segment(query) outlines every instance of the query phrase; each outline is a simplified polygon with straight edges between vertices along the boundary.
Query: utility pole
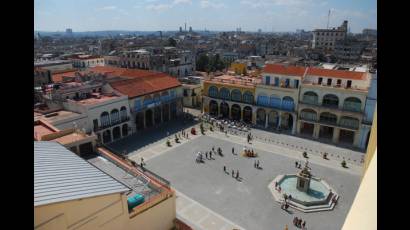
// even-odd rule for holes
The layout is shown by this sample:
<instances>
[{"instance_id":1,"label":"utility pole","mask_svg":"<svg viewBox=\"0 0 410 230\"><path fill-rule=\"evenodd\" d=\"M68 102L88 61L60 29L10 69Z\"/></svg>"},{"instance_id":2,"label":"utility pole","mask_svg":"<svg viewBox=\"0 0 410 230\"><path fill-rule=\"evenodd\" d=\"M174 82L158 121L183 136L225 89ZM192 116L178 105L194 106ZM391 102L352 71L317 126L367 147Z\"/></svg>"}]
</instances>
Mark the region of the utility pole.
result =
<instances>
[{"instance_id":1,"label":"utility pole","mask_svg":"<svg viewBox=\"0 0 410 230\"><path fill-rule=\"evenodd\" d=\"M328 30L329 28L329 23L331 11L329 8L328 14L327 27Z\"/></svg>"}]
</instances>

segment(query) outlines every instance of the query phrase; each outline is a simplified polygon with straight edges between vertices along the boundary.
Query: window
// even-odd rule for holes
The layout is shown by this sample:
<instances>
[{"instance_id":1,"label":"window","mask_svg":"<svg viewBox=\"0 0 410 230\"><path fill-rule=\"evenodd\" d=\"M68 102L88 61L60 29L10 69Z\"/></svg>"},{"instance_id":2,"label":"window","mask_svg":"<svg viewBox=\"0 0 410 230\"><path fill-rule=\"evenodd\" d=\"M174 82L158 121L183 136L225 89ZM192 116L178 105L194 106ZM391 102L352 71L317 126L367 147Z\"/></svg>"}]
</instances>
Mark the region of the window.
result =
<instances>
[{"instance_id":1,"label":"window","mask_svg":"<svg viewBox=\"0 0 410 230\"><path fill-rule=\"evenodd\" d=\"M332 80L333 79L329 78L327 80L327 85L330 86L332 82Z\"/></svg>"},{"instance_id":2,"label":"window","mask_svg":"<svg viewBox=\"0 0 410 230\"><path fill-rule=\"evenodd\" d=\"M341 79L338 79L337 81L337 85L340 86L341 84Z\"/></svg>"},{"instance_id":3,"label":"window","mask_svg":"<svg viewBox=\"0 0 410 230\"><path fill-rule=\"evenodd\" d=\"M285 82L285 87L288 88L290 84L290 79L286 79Z\"/></svg>"},{"instance_id":4,"label":"window","mask_svg":"<svg viewBox=\"0 0 410 230\"><path fill-rule=\"evenodd\" d=\"M320 77L318 80L318 84L322 84L323 78Z\"/></svg>"},{"instance_id":5,"label":"window","mask_svg":"<svg viewBox=\"0 0 410 230\"><path fill-rule=\"evenodd\" d=\"M275 81L274 85L277 86L279 86L279 77L275 77Z\"/></svg>"},{"instance_id":6,"label":"window","mask_svg":"<svg viewBox=\"0 0 410 230\"><path fill-rule=\"evenodd\" d=\"M265 82L266 85L270 85L270 76L265 76L266 81Z\"/></svg>"},{"instance_id":7,"label":"window","mask_svg":"<svg viewBox=\"0 0 410 230\"><path fill-rule=\"evenodd\" d=\"M298 88L299 84L299 80L295 79L294 82L294 88Z\"/></svg>"},{"instance_id":8,"label":"window","mask_svg":"<svg viewBox=\"0 0 410 230\"><path fill-rule=\"evenodd\" d=\"M349 80L347 82L347 86L345 87L350 88L351 88L352 82L353 81Z\"/></svg>"},{"instance_id":9,"label":"window","mask_svg":"<svg viewBox=\"0 0 410 230\"><path fill-rule=\"evenodd\" d=\"M96 132L98 128L98 119L94 119L93 122L94 132Z\"/></svg>"}]
</instances>

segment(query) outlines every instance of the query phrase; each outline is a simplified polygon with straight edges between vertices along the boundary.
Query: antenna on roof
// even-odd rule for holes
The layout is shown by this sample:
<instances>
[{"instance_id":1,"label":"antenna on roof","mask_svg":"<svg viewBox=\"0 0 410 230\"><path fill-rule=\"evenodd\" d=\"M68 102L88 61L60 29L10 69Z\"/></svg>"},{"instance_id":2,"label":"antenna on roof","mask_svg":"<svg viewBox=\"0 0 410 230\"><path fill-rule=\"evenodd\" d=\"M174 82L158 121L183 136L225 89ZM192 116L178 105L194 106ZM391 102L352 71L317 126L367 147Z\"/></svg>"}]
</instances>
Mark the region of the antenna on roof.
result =
<instances>
[{"instance_id":1,"label":"antenna on roof","mask_svg":"<svg viewBox=\"0 0 410 230\"><path fill-rule=\"evenodd\" d=\"M331 11L329 8L328 14L327 27L328 30L329 28L329 23Z\"/></svg>"}]
</instances>

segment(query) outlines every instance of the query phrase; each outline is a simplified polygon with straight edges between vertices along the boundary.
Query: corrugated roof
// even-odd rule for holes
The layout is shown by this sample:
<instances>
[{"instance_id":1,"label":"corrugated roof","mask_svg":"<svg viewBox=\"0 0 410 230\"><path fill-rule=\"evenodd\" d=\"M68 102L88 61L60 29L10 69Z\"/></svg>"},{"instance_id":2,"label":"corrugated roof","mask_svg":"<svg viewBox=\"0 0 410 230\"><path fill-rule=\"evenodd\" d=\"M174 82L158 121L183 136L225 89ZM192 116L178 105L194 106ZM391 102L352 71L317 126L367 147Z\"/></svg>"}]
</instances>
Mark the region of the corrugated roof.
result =
<instances>
[{"instance_id":1,"label":"corrugated roof","mask_svg":"<svg viewBox=\"0 0 410 230\"><path fill-rule=\"evenodd\" d=\"M34 141L34 206L42 205L59 202L77 199L129 191L130 189L110 176L95 167L72 152L68 150L60 144L54 142Z\"/></svg>"}]
</instances>

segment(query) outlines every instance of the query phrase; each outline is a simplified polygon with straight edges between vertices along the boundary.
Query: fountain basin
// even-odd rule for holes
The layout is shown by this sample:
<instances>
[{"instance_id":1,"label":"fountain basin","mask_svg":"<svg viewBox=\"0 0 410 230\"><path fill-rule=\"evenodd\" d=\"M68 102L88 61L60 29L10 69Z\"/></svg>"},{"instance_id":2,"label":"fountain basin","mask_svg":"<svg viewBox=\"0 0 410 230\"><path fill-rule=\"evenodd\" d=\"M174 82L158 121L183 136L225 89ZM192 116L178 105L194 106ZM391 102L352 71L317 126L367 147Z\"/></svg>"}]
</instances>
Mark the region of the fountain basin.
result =
<instances>
[{"instance_id":1,"label":"fountain basin","mask_svg":"<svg viewBox=\"0 0 410 230\"><path fill-rule=\"evenodd\" d=\"M339 196L333 188L329 186L329 184L322 179L316 177L312 177L310 181L310 186L308 191L306 192L301 191L296 188L297 178L297 174L278 175L268 186L270 190L276 201L282 203L284 200L284 194L293 196L288 201L289 206L298 210L305 212L310 212L330 210L334 208L335 203L331 201L335 198L336 201ZM281 191L275 190L275 182L281 187Z\"/></svg>"}]
</instances>

